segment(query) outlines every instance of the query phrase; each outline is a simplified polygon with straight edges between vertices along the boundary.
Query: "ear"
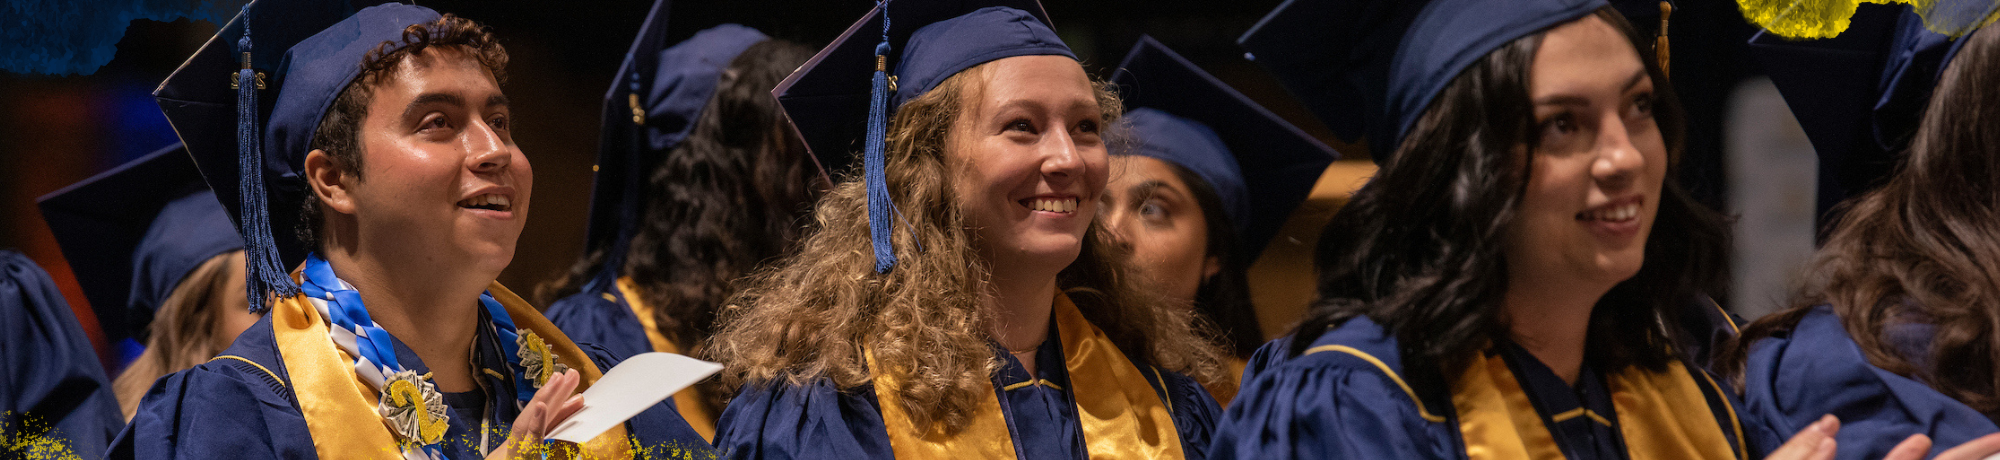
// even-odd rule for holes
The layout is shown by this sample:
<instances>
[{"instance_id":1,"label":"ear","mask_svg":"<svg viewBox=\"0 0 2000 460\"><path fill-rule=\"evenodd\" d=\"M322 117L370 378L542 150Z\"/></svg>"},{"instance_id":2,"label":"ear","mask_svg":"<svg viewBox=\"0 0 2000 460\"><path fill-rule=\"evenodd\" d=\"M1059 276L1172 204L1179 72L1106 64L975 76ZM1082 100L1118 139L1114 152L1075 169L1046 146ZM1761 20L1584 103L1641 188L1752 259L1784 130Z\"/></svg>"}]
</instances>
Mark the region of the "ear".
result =
<instances>
[{"instance_id":1,"label":"ear","mask_svg":"<svg viewBox=\"0 0 2000 460\"><path fill-rule=\"evenodd\" d=\"M1204 280L1211 278L1217 275L1222 268L1222 264L1218 256L1208 256L1204 259L1202 276Z\"/></svg>"},{"instance_id":2,"label":"ear","mask_svg":"<svg viewBox=\"0 0 2000 460\"><path fill-rule=\"evenodd\" d=\"M344 214L354 214L355 204L351 190L358 178L345 172L336 164L336 160L323 150L315 149L308 153L304 162L304 176L321 206L328 210Z\"/></svg>"}]
</instances>

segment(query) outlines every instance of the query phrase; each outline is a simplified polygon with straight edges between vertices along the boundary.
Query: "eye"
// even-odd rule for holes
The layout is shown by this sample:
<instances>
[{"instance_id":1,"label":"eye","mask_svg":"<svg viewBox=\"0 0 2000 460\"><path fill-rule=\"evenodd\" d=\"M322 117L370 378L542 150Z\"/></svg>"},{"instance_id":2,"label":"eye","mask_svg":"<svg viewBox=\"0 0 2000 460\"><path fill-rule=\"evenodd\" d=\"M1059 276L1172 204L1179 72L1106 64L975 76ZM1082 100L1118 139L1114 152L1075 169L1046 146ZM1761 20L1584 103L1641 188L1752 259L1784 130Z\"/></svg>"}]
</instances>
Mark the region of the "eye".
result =
<instances>
[{"instance_id":1,"label":"eye","mask_svg":"<svg viewBox=\"0 0 2000 460\"><path fill-rule=\"evenodd\" d=\"M1141 216L1149 220L1163 220L1167 218L1168 214L1167 208L1163 204L1151 200L1141 204L1139 208L1139 212Z\"/></svg>"},{"instance_id":2,"label":"eye","mask_svg":"<svg viewBox=\"0 0 2000 460\"><path fill-rule=\"evenodd\" d=\"M1016 131L1028 133L1033 133L1037 132L1035 126L1027 119L1023 118L1021 119L1016 119L1007 123L1005 127L1005 131Z\"/></svg>"},{"instance_id":3,"label":"eye","mask_svg":"<svg viewBox=\"0 0 2000 460\"><path fill-rule=\"evenodd\" d=\"M434 114L428 118L424 119L418 128L421 131L427 131L437 129L447 129L451 128L448 118L440 114Z\"/></svg>"},{"instance_id":4,"label":"eye","mask_svg":"<svg viewBox=\"0 0 2000 460\"><path fill-rule=\"evenodd\" d=\"M1077 126L1077 131L1083 133L1097 133L1100 129L1099 122L1096 120L1087 120L1080 122Z\"/></svg>"},{"instance_id":5,"label":"eye","mask_svg":"<svg viewBox=\"0 0 2000 460\"><path fill-rule=\"evenodd\" d=\"M1539 144L1544 148L1548 148L1561 146L1568 141L1569 137L1580 129L1576 122L1575 116L1570 112L1563 112L1549 117L1541 122L1539 126L1540 137Z\"/></svg>"},{"instance_id":6,"label":"eye","mask_svg":"<svg viewBox=\"0 0 2000 460\"><path fill-rule=\"evenodd\" d=\"M1654 95L1651 93L1643 93L1635 96L1630 108L1636 116L1649 116L1653 114L1654 102Z\"/></svg>"},{"instance_id":7,"label":"eye","mask_svg":"<svg viewBox=\"0 0 2000 460\"><path fill-rule=\"evenodd\" d=\"M489 126L496 130L500 130L504 131L510 129L510 119L504 115L496 115L488 121Z\"/></svg>"}]
</instances>

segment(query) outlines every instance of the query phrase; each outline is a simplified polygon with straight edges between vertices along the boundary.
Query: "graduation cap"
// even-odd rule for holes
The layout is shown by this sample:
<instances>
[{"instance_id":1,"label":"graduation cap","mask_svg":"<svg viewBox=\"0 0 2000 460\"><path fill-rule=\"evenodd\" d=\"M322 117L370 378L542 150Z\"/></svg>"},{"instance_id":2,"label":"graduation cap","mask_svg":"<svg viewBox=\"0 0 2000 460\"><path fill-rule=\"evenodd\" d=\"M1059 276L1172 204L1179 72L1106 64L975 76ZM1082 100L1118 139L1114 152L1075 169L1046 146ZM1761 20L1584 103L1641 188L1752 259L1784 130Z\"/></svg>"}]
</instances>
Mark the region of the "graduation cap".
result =
<instances>
[{"instance_id":1,"label":"graduation cap","mask_svg":"<svg viewBox=\"0 0 2000 460\"><path fill-rule=\"evenodd\" d=\"M1046 14L1037 0L884 0L772 90L810 152L831 171L846 169L855 147L862 147L863 174L868 187L869 217L877 272L887 272L896 262L890 239L891 218L895 212L883 180L884 135L888 120L898 106L925 93L962 70L1007 57L1042 55L1075 56L1053 31Z\"/></svg>"},{"instance_id":2,"label":"graduation cap","mask_svg":"<svg viewBox=\"0 0 2000 460\"><path fill-rule=\"evenodd\" d=\"M1897 159L1915 133L1942 70L1965 42L1927 29L1923 17L1900 5L1862 5L1854 14L1847 29L1831 39L1792 40L1761 30L1749 43L1798 120L1819 158L1818 213L1822 227L1834 217L1829 212L1840 202L1876 187L1894 171Z\"/></svg>"},{"instance_id":3,"label":"graduation cap","mask_svg":"<svg viewBox=\"0 0 2000 460\"><path fill-rule=\"evenodd\" d=\"M1149 36L1142 36L1111 77L1129 110L1126 120L1134 141L1120 146L1116 154L1145 156L1173 163L1204 179L1216 193L1239 238L1239 249L1245 260L1254 260L1308 194L1327 166L1339 156L1337 152L1298 129L1183 58Z\"/></svg>"},{"instance_id":4,"label":"graduation cap","mask_svg":"<svg viewBox=\"0 0 2000 460\"><path fill-rule=\"evenodd\" d=\"M308 249L291 231L307 187L300 173L314 131L336 97L360 74L363 57L386 41L400 46L405 27L435 20L441 16L425 7L396 4L372 6L355 11L357 4L343 1L259 0L248 5L161 84L154 95L201 172L235 221L245 242L247 296L254 312L264 309L267 292L286 297L300 292L285 270L303 261Z\"/></svg>"},{"instance_id":5,"label":"graduation cap","mask_svg":"<svg viewBox=\"0 0 2000 460\"><path fill-rule=\"evenodd\" d=\"M155 311L189 274L210 258L244 247L223 207L205 183L184 149L178 143L39 198L38 204L110 343L118 343L125 339L143 341Z\"/></svg>"},{"instance_id":6,"label":"graduation cap","mask_svg":"<svg viewBox=\"0 0 2000 460\"><path fill-rule=\"evenodd\" d=\"M596 165L586 242L587 251L603 250L605 255L597 275L582 288L587 292L607 292L614 287L625 253L641 217L647 178L660 159L687 138L731 62L746 49L769 38L751 27L727 24L707 29L672 47L666 46L668 0L655 1L604 98L600 145Z\"/></svg>"},{"instance_id":7,"label":"graduation cap","mask_svg":"<svg viewBox=\"0 0 2000 460\"><path fill-rule=\"evenodd\" d=\"M1514 40L1584 16L1608 5L1604 0L1286 0L1238 40L1250 59L1264 66L1338 136L1349 142L1365 136L1378 165L1395 152L1403 137L1439 93L1466 68L1499 47Z\"/></svg>"}]
</instances>

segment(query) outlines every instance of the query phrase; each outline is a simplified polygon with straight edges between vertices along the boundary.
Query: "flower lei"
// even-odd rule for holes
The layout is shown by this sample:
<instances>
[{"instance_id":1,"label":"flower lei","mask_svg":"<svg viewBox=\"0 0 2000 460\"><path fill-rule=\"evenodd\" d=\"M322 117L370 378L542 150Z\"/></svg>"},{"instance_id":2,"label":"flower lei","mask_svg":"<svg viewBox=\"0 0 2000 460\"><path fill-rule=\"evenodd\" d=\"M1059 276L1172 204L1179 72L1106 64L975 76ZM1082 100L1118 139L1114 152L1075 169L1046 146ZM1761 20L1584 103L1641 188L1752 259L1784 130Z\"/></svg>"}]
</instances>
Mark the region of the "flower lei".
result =
<instances>
[{"instance_id":1,"label":"flower lei","mask_svg":"<svg viewBox=\"0 0 2000 460\"><path fill-rule=\"evenodd\" d=\"M353 359L355 374L380 393L377 410L399 441L406 458L443 459L442 440L449 425L450 412L430 379L402 366L395 355L390 334L373 322L353 286L337 277L329 264L315 253L308 256L303 272L301 287L311 304L329 323L329 338ZM487 312L515 381L517 407L524 407L549 377L566 369L542 338L532 331L517 329L504 307L489 293L482 292L479 302Z\"/></svg>"}]
</instances>

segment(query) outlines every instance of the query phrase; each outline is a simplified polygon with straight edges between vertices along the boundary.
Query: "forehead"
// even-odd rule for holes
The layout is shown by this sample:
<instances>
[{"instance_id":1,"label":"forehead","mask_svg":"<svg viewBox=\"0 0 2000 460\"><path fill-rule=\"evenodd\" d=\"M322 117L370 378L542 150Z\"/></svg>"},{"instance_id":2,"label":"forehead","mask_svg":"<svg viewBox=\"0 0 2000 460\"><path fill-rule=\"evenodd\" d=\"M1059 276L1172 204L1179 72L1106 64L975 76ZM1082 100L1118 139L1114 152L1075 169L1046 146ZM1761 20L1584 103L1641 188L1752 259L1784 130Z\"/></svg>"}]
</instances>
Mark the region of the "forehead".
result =
<instances>
[{"instance_id":1,"label":"forehead","mask_svg":"<svg viewBox=\"0 0 2000 460\"><path fill-rule=\"evenodd\" d=\"M1645 68L1635 48L1626 36L1596 15L1590 15L1549 30L1541 39L1531 70L1531 92L1536 96L1556 92L1572 92L1585 93L1602 90L1620 92L1632 76L1644 72Z\"/></svg>"},{"instance_id":2,"label":"forehead","mask_svg":"<svg viewBox=\"0 0 2000 460\"><path fill-rule=\"evenodd\" d=\"M481 96L500 93L498 82L492 72L463 46L428 47L419 52L407 54L393 66L381 74L381 78L374 82L375 103L404 103L395 99L413 98L426 93L456 93L467 96Z\"/></svg>"},{"instance_id":3,"label":"forehead","mask_svg":"<svg viewBox=\"0 0 2000 460\"><path fill-rule=\"evenodd\" d=\"M966 95L973 103L974 111L986 111L1023 103L1053 108L1085 102L1092 108L1096 106L1094 90L1082 68L1073 58L1056 55L1039 55L1003 58L980 66L983 83L981 90L970 92Z\"/></svg>"}]
</instances>

